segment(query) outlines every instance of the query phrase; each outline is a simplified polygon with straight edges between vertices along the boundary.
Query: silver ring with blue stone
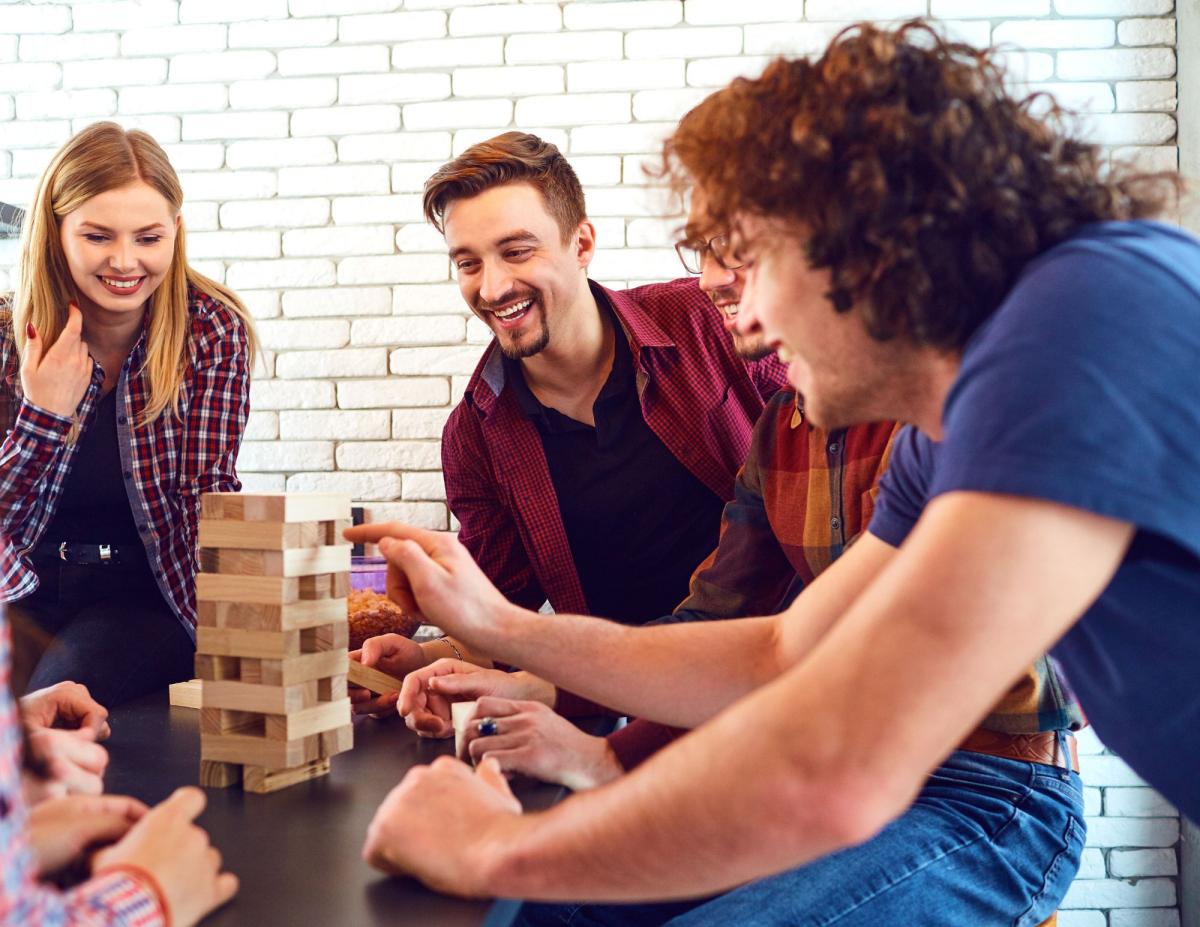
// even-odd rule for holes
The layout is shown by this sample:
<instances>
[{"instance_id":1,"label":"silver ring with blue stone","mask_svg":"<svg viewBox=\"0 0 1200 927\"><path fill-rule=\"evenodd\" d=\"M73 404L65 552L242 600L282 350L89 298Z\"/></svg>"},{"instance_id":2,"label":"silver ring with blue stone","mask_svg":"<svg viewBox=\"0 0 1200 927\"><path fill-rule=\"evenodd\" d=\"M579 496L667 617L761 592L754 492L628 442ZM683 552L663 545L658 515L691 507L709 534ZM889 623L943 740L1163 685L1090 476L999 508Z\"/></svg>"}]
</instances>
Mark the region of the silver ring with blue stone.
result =
<instances>
[{"instance_id":1,"label":"silver ring with blue stone","mask_svg":"<svg viewBox=\"0 0 1200 927\"><path fill-rule=\"evenodd\" d=\"M484 737L495 736L499 733L497 721L491 717L486 717L477 722L477 729L479 736Z\"/></svg>"}]
</instances>

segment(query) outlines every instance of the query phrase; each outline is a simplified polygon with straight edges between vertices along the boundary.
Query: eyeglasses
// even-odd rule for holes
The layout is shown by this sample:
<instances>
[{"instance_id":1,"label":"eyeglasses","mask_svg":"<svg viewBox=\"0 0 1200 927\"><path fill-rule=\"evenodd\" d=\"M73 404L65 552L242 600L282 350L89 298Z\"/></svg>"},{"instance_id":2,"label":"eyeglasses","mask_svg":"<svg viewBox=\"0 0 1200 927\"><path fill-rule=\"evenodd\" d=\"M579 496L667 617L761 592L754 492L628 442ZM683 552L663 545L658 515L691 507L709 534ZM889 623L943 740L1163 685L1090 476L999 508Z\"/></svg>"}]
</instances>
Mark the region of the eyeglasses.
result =
<instances>
[{"instance_id":1,"label":"eyeglasses","mask_svg":"<svg viewBox=\"0 0 1200 927\"><path fill-rule=\"evenodd\" d=\"M678 242L674 247L687 272L696 276L702 272L705 253L711 252L714 258L723 269L733 271L743 267L745 262L738 259L733 255L731 245L725 235L717 235L698 245L690 241Z\"/></svg>"}]
</instances>

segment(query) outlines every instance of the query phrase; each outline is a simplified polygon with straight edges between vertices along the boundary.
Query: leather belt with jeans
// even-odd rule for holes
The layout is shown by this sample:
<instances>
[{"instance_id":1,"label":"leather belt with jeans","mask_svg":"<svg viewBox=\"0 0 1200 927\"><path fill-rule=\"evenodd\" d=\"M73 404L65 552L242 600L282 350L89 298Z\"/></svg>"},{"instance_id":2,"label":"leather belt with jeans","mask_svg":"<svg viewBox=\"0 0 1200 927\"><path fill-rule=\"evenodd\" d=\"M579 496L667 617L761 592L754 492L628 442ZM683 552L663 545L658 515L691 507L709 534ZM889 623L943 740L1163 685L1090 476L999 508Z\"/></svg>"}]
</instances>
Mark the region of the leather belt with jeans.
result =
<instances>
[{"instance_id":1,"label":"leather belt with jeans","mask_svg":"<svg viewBox=\"0 0 1200 927\"><path fill-rule=\"evenodd\" d=\"M1066 769L1078 773L1079 767L1076 741L1072 735L1053 731L1028 734L1012 734L982 729L978 729L970 735L959 745L958 749Z\"/></svg>"}]
</instances>

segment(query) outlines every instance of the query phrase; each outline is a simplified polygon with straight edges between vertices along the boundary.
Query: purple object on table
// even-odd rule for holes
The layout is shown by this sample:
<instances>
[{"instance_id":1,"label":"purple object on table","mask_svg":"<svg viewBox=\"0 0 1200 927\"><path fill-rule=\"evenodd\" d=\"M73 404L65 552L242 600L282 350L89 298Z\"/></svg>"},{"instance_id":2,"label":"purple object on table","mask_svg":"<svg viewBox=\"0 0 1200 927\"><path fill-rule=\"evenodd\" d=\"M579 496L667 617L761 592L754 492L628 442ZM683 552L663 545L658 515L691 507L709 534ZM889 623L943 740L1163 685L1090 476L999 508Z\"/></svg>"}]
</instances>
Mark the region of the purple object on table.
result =
<instances>
[{"instance_id":1,"label":"purple object on table","mask_svg":"<svg viewBox=\"0 0 1200 927\"><path fill-rule=\"evenodd\" d=\"M351 575L351 589L358 590L368 589L386 595L386 576L387 562L385 558L377 556L357 556L352 558Z\"/></svg>"}]
</instances>

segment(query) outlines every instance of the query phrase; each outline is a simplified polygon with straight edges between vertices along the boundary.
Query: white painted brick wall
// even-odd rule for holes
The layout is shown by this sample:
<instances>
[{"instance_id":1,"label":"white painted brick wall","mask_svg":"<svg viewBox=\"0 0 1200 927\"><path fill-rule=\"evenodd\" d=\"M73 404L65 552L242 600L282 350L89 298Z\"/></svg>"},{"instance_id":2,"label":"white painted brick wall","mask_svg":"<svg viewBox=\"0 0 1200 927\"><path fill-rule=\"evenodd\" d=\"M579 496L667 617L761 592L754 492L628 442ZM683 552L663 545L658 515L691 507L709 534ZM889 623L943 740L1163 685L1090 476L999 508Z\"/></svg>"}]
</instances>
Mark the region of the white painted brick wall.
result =
<instances>
[{"instance_id":1,"label":"white painted brick wall","mask_svg":"<svg viewBox=\"0 0 1200 927\"><path fill-rule=\"evenodd\" d=\"M53 149L79 128L105 116L150 131L165 144L184 182L191 253L205 271L241 291L259 323L265 348L252 388L253 415L238 466L251 490L343 490L366 502L374 519L401 519L437 529L450 528L440 471L440 432L489 336L458 296L440 236L421 219L420 190L429 173L468 145L511 127L529 128L565 148L585 187L601 241L593 275L605 282L658 279L680 273L668 239L677 222L641 169L688 106L736 76L756 74L773 53L814 54L855 17L941 16L949 33L975 43L1007 43L1012 68L1027 82L1083 113L1082 125L1117 156L1160 168L1177 163L1174 0L807 0L554 0L536 3L450 0L0 0L0 199L25 204ZM1089 835L1082 868L1060 917L1060 927L1180 927L1176 899L1178 815L1089 733L1083 735ZM0 287L9 287L16 250L0 241Z\"/></svg>"}]
</instances>

